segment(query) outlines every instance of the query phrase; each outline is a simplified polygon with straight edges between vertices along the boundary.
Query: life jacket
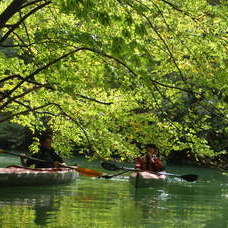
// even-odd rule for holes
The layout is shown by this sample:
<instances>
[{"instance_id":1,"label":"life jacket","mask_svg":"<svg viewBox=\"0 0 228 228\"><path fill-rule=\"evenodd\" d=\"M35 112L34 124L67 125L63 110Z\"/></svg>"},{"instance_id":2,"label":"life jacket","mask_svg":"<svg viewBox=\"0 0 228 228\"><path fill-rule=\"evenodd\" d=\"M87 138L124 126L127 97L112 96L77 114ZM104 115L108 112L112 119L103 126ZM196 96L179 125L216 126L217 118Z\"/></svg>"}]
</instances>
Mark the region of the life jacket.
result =
<instances>
[{"instance_id":1,"label":"life jacket","mask_svg":"<svg viewBox=\"0 0 228 228\"><path fill-rule=\"evenodd\" d=\"M147 170L148 171L156 172L163 171L165 168L160 159L155 155L152 156L146 155L141 157L135 160L136 162L135 168L145 171Z\"/></svg>"},{"instance_id":2,"label":"life jacket","mask_svg":"<svg viewBox=\"0 0 228 228\"><path fill-rule=\"evenodd\" d=\"M165 168L160 159L159 158L155 158L153 163L153 167L154 171L155 171L159 172L164 170Z\"/></svg>"}]
</instances>

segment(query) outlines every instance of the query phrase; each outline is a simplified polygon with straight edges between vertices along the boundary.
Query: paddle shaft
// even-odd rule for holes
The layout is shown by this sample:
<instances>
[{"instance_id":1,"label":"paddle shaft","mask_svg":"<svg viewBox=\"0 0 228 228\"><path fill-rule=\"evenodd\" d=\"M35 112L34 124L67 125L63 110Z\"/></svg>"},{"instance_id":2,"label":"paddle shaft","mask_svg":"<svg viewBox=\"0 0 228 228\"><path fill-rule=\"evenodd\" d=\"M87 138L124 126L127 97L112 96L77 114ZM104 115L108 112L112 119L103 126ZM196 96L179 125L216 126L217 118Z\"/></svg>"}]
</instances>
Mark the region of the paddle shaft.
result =
<instances>
[{"instance_id":1,"label":"paddle shaft","mask_svg":"<svg viewBox=\"0 0 228 228\"><path fill-rule=\"evenodd\" d=\"M129 170L125 170L117 174L109 175L102 175L101 178L109 179L113 177L118 176L125 173L129 172Z\"/></svg>"},{"instance_id":2,"label":"paddle shaft","mask_svg":"<svg viewBox=\"0 0 228 228\"><path fill-rule=\"evenodd\" d=\"M175 174L164 172L159 172L160 175L164 175L168 176L179 177L185 176L186 175L181 175Z\"/></svg>"},{"instance_id":3,"label":"paddle shaft","mask_svg":"<svg viewBox=\"0 0 228 228\"><path fill-rule=\"evenodd\" d=\"M61 167L66 168L72 169L78 172L83 175L88 176L95 177L99 177L103 175L103 173L93 170L85 168L72 166L68 166L63 164L60 164ZM3 153L12 154L10 155L18 156L24 158L30 159L36 161L42 162L45 163L49 163L49 162L44 160L28 156L24 154L20 154L12 152L7 151L0 149L0 154L1 152Z\"/></svg>"},{"instance_id":4,"label":"paddle shaft","mask_svg":"<svg viewBox=\"0 0 228 228\"><path fill-rule=\"evenodd\" d=\"M24 158L26 158L37 161L45 163L47 163L47 161L32 157L28 156L24 154L20 154L16 153L3 150L0 150L0 152L9 154L17 156Z\"/></svg>"},{"instance_id":5,"label":"paddle shaft","mask_svg":"<svg viewBox=\"0 0 228 228\"><path fill-rule=\"evenodd\" d=\"M183 179L187 181L191 181L190 182L197 180L198 176L194 174L181 175L175 174L164 172L158 172L146 171L157 175L162 175L171 176ZM107 162L103 162L102 165L103 168L114 171L118 170L133 171L139 173L137 172L142 172L142 170L137 169L133 168L123 167L119 167L114 164L112 164Z\"/></svg>"},{"instance_id":6,"label":"paddle shaft","mask_svg":"<svg viewBox=\"0 0 228 228\"><path fill-rule=\"evenodd\" d=\"M182 175L174 174L161 171L163 172L160 172L147 171L145 171L153 174L160 175L171 176L184 179L189 176L192 174L186 175ZM142 172L142 170L134 169L135 168L131 168L121 167L125 170L138 172ZM196 176L195 174L194 176Z\"/></svg>"}]
</instances>

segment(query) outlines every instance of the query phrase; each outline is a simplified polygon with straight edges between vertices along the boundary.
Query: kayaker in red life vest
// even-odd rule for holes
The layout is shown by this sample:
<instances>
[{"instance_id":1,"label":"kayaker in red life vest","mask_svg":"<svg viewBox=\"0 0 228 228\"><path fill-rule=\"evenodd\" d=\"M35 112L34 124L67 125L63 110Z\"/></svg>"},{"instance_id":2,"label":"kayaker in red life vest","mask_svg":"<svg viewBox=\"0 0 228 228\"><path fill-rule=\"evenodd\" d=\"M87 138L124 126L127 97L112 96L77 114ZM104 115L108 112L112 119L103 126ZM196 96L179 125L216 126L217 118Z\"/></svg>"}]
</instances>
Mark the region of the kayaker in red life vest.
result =
<instances>
[{"instance_id":1,"label":"kayaker in red life vest","mask_svg":"<svg viewBox=\"0 0 228 228\"><path fill-rule=\"evenodd\" d=\"M159 149L158 149L156 145L152 144L147 144L145 147L145 148L147 152L144 156L140 157L135 159L135 168L140 170L145 171L158 172L166 170L160 159Z\"/></svg>"},{"instance_id":2,"label":"kayaker in red life vest","mask_svg":"<svg viewBox=\"0 0 228 228\"><path fill-rule=\"evenodd\" d=\"M32 157L38 159L46 161L47 162L36 161L38 160L26 159L22 157L21 158L21 162L24 167L30 167L31 165L35 165L35 168L56 168L61 166L61 164L64 165L66 164L64 162L60 155L58 155L52 147L52 138L49 136L45 136L47 137L43 137L40 139L40 143L39 152L36 153L32 155Z\"/></svg>"}]
</instances>

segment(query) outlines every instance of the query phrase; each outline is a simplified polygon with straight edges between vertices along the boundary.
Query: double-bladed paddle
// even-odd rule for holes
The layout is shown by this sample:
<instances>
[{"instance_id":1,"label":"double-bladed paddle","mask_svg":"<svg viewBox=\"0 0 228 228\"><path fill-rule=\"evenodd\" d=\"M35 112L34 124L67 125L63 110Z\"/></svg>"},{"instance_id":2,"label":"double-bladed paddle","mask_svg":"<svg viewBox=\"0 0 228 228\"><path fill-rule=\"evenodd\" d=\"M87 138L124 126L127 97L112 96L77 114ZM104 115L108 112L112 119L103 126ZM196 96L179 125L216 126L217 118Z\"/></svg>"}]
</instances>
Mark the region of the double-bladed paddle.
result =
<instances>
[{"instance_id":1,"label":"double-bladed paddle","mask_svg":"<svg viewBox=\"0 0 228 228\"><path fill-rule=\"evenodd\" d=\"M111 178L118 175L121 175L122 173L131 171L140 172L140 170L133 168L124 167L120 167L112 163L106 162L102 162L101 165L103 168L112 171L123 170L125 171L121 173L108 176L104 177L107 178ZM172 177L175 177L180 178L187 181L192 182L197 180L198 179L198 175L192 174L181 175L175 174L164 172L150 172L158 175L174 176ZM149 172L151 171L147 171Z\"/></svg>"},{"instance_id":2,"label":"double-bladed paddle","mask_svg":"<svg viewBox=\"0 0 228 228\"><path fill-rule=\"evenodd\" d=\"M72 169L78 172L82 175L93 177L100 177L104 174L101 172L99 172L95 170L84 168L76 166L69 166L62 164L60 164L61 167L66 168ZM4 153L9 154L20 157L29 159L41 162L47 163L47 161L39 159L29 156L28 156L24 154L20 154L12 152L7 151L0 149L0 153Z\"/></svg>"}]
</instances>

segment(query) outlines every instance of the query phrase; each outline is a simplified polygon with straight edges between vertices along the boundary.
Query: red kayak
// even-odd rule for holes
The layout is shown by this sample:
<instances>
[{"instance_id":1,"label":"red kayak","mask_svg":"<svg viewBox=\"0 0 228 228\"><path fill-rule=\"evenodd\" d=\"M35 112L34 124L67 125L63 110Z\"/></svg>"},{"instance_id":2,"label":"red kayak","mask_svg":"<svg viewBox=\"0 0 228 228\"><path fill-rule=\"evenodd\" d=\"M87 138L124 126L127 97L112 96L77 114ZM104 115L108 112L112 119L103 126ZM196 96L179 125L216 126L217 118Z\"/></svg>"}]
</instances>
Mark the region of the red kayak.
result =
<instances>
[{"instance_id":1,"label":"red kayak","mask_svg":"<svg viewBox=\"0 0 228 228\"><path fill-rule=\"evenodd\" d=\"M18 166L9 166L11 167L4 168L0 168L0 185L1 187L6 186L18 186L49 185L63 184L72 182L80 175L75 170L68 168L26 168Z\"/></svg>"}]
</instances>

